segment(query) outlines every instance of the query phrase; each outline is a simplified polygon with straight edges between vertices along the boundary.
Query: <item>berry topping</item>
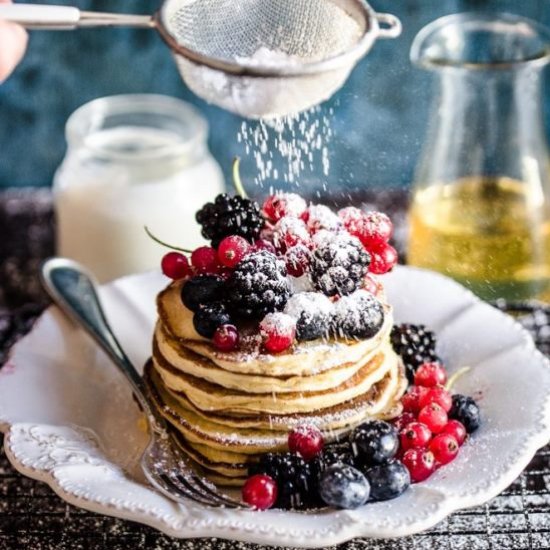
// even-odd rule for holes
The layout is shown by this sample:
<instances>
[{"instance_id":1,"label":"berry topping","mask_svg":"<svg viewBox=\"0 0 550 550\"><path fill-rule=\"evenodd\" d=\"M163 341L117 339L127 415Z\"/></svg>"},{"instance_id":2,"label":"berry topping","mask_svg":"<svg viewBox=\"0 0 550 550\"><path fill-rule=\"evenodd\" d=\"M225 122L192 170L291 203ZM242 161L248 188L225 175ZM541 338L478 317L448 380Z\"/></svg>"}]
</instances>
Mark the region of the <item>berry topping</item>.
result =
<instances>
[{"instance_id":1,"label":"berry topping","mask_svg":"<svg viewBox=\"0 0 550 550\"><path fill-rule=\"evenodd\" d=\"M370 486L365 476L359 471L351 466L340 464L334 464L326 469L321 476L319 484L319 490L321 497L326 504L336 507L346 509L354 509L366 503L370 494Z\"/></svg>"},{"instance_id":2,"label":"berry topping","mask_svg":"<svg viewBox=\"0 0 550 550\"><path fill-rule=\"evenodd\" d=\"M320 230L336 231L341 227L342 222L338 216L331 209L324 205L310 205L307 211L307 225L308 229L311 233L315 233Z\"/></svg>"},{"instance_id":3,"label":"berry topping","mask_svg":"<svg viewBox=\"0 0 550 550\"><path fill-rule=\"evenodd\" d=\"M402 460L403 463L409 472L411 480L414 483L422 481L431 476L435 469L435 459L433 454L431 451L424 449L410 449L404 453Z\"/></svg>"},{"instance_id":4,"label":"berry topping","mask_svg":"<svg viewBox=\"0 0 550 550\"><path fill-rule=\"evenodd\" d=\"M356 234L364 244L366 248L370 249L373 244L387 243L392 235L393 227L391 220L386 214L374 211L371 211L364 214L362 222L357 233Z\"/></svg>"},{"instance_id":5,"label":"berry topping","mask_svg":"<svg viewBox=\"0 0 550 550\"><path fill-rule=\"evenodd\" d=\"M442 430L441 434L448 434L454 437L457 442L459 446L463 444L466 439L467 435L466 429L462 423L457 420L451 419Z\"/></svg>"},{"instance_id":6,"label":"berry topping","mask_svg":"<svg viewBox=\"0 0 550 550\"><path fill-rule=\"evenodd\" d=\"M296 324L294 319L285 313L276 312L267 314L261 322L259 326L264 345L267 351L271 353L280 353L290 348L294 341L296 330Z\"/></svg>"},{"instance_id":7,"label":"berry topping","mask_svg":"<svg viewBox=\"0 0 550 550\"><path fill-rule=\"evenodd\" d=\"M311 255L310 250L304 245L298 244L288 249L285 254L285 261L288 273L290 275L294 277L300 277L306 273L308 269Z\"/></svg>"},{"instance_id":8,"label":"berry topping","mask_svg":"<svg viewBox=\"0 0 550 550\"><path fill-rule=\"evenodd\" d=\"M412 382L416 369L423 363L436 361L437 357L435 350L435 335L423 325L401 324L393 327L391 334L391 343L396 353L401 356L406 367L408 380Z\"/></svg>"},{"instance_id":9,"label":"berry topping","mask_svg":"<svg viewBox=\"0 0 550 550\"><path fill-rule=\"evenodd\" d=\"M284 251L287 249L297 245L302 245L309 246L311 239L307 227L304 221L298 218L287 216L278 221L273 230L273 241L277 249Z\"/></svg>"},{"instance_id":10,"label":"berry topping","mask_svg":"<svg viewBox=\"0 0 550 550\"><path fill-rule=\"evenodd\" d=\"M232 269L234 267L251 251L252 247L247 240L239 236L232 235L224 238L219 245L218 250L218 258L221 264Z\"/></svg>"},{"instance_id":11,"label":"berry topping","mask_svg":"<svg viewBox=\"0 0 550 550\"><path fill-rule=\"evenodd\" d=\"M367 272L371 258L358 239L345 233L330 234L330 238L324 239L313 253L310 266L310 275L314 287L328 296L341 295L349 295L360 287Z\"/></svg>"},{"instance_id":12,"label":"berry topping","mask_svg":"<svg viewBox=\"0 0 550 550\"><path fill-rule=\"evenodd\" d=\"M218 328L224 325L232 324L231 319L223 303L215 302L215 303L203 305L198 308L193 317L193 321L194 327L197 333L205 338L211 339Z\"/></svg>"},{"instance_id":13,"label":"berry topping","mask_svg":"<svg viewBox=\"0 0 550 550\"><path fill-rule=\"evenodd\" d=\"M197 311L200 306L219 301L222 297L222 290L224 282L221 276L215 275L200 275L187 280L182 288L181 293L182 301L187 308L193 311Z\"/></svg>"},{"instance_id":14,"label":"berry topping","mask_svg":"<svg viewBox=\"0 0 550 550\"><path fill-rule=\"evenodd\" d=\"M291 452L298 453L304 460L308 461L316 457L322 452L324 444L324 439L322 433L316 426L310 425L303 425L295 428L289 433L288 440L288 445Z\"/></svg>"},{"instance_id":15,"label":"berry topping","mask_svg":"<svg viewBox=\"0 0 550 550\"><path fill-rule=\"evenodd\" d=\"M432 403L436 403L441 406L444 411L448 413L452 406L452 398L450 393L442 386L437 386L430 389L420 397L419 402L420 409Z\"/></svg>"},{"instance_id":16,"label":"berry topping","mask_svg":"<svg viewBox=\"0 0 550 550\"><path fill-rule=\"evenodd\" d=\"M254 251L258 251L265 250L273 254L276 254L276 249L274 245L269 240L265 239L259 239L254 242Z\"/></svg>"},{"instance_id":17,"label":"berry topping","mask_svg":"<svg viewBox=\"0 0 550 550\"><path fill-rule=\"evenodd\" d=\"M400 431L400 437L401 449L405 451L412 448L426 448L432 436L431 430L424 424L419 422L412 422Z\"/></svg>"},{"instance_id":18,"label":"berry topping","mask_svg":"<svg viewBox=\"0 0 550 550\"><path fill-rule=\"evenodd\" d=\"M417 414L421 408L420 405L420 399L427 393L428 389L424 387L420 386L410 386L407 392L402 396L401 402L405 411Z\"/></svg>"},{"instance_id":19,"label":"berry topping","mask_svg":"<svg viewBox=\"0 0 550 550\"><path fill-rule=\"evenodd\" d=\"M217 248L221 241L227 236L236 235L243 237L250 242L257 239L264 224L264 220L261 216L259 206L249 199L238 196L231 197L226 194L219 194L213 203L207 203L196 215L196 220L202 227L202 235L211 241L212 246Z\"/></svg>"},{"instance_id":20,"label":"berry topping","mask_svg":"<svg viewBox=\"0 0 550 550\"><path fill-rule=\"evenodd\" d=\"M319 470L322 471L332 465L338 463L354 466L354 459L349 442L344 442L346 443L333 444L326 446L321 454L315 459L319 465Z\"/></svg>"},{"instance_id":21,"label":"berry topping","mask_svg":"<svg viewBox=\"0 0 550 550\"><path fill-rule=\"evenodd\" d=\"M268 475L277 483L278 495L275 507L283 509L303 509L307 507L317 506L319 502L317 487L317 475L310 465L312 463L306 463L302 457L292 453L268 453L261 456L259 462L249 467L249 475L260 474Z\"/></svg>"},{"instance_id":22,"label":"berry topping","mask_svg":"<svg viewBox=\"0 0 550 550\"><path fill-rule=\"evenodd\" d=\"M411 482L408 469L400 462L396 460L392 460L388 462L374 467L367 470L365 474L370 485L370 497L372 501L383 501L393 499L401 495L409 486Z\"/></svg>"},{"instance_id":23,"label":"berry topping","mask_svg":"<svg viewBox=\"0 0 550 550\"><path fill-rule=\"evenodd\" d=\"M396 250L390 244L383 242L377 242L369 245L368 250L371 256L370 271L377 275L382 275L392 270L398 262L398 255Z\"/></svg>"},{"instance_id":24,"label":"berry topping","mask_svg":"<svg viewBox=\"0 0 550 550\"><path fill-rule=\"evenodd\" d=\"M161 263L161 268L164 275L174 280L181 279L189 275L190 271L189 261L185 255L177 252L170 252L163 256Z\"/></svg>"},{"instance_id":25,"label":"berry topping","mask_svg":"<svg viewBox=\"0 0 550 550\"><path fill-rule=\"evenodd\" d=\"M447 423L448 419L447 413L445 411L441 406L436 403L431 403L420 410L418 414L418 421L425 424L434 434L441 432Z\"/></svg>"},{"instance_id":26,"label":"berry topping","mask_svg":"<svg viewBox=\"0 0 550 550\"><path fill-rule=\"evenodd\" d=\"M364 214L359 208L349 206L338 211L338 215L347 231L352 235L359 237L361 233L363 225L365 221Z\"/></svg>"},{"instance_id":27,"label":"berry topping","mask_svg":"<svg viewBox=\"0 0 550 550\"><path fill-rule=\"evenodd\" d=\"M392 421L393 424L399 432L409 424L416 421L416 417L413 413L408 411L404 411L403 413Z\"/></svg>"},{"instance_id":28,"label":"berry topping","mask_svg":"<svg viewBox=\"0 0 550 550\"><path fill-rule=\"evenodd\" d=\"M228 325L223 325L217 328L214 334L213 339L213 343L216 348L222 351L226 351L226 352L235 350L238 346L239 342L239 335L236 327L233 325L226 324Z\"/></svg>"},{"instance_id":29,"label":"berry topping","mask_svg":"<svg viewBox=\"0 0 550 550\"><path fill-rule=\"evenodd\" d=\"M471 433L479 428L481 421L479 408L475 401L470 397L458 394L452 396L452 407L449 413L450 418L457 420L463 424L467 432Z\"/></svg>"},{"instance_id":30,"label":"berry topping","mask_svg":"<svg viewBox=\"0 0 550 550\"><path fill-rule=\"evenodd\" d=\"M191 258L191 262L193 266L198 273L216 274L220 272L220 267L217 252L214 248L206 246L198 248L192 252Z\"/></svg>"},{"instance_id":31,"label":"berry topping","mask_svg":"<svg viewBox=\"0 0 550 550\"><path fill-rule=\"evenodd\" d=\"M327 336L330 329L333 310L333 304L327 297L321 294L313 292L302 292L293 295L287 303L284 312L296 320L296 336L299 341L308 341Z\"/></svg>"},{"instance_id":32,"label":"berry topping","mask_svg":"<svg viewBox=\"0 0 550 550\"><path fill-rule=\"evenodd\" d=\"M362 424L354 429L350 436L350 443L353 455L358 465L367 467L379 464L388 460L394 457L399 447L399 440L398 433L394 426L386 422L378 420L373 420Z\"/></svg>"},{"instance_id":33,"label":"berry topping","mask_svg":"<svg viewBox=\"0 0 550 550\"><path fill-rule=\"evenodd\" d=\"M285 264L273 254L265 251L254 252L245 257L237 266L227 281L226 290L230 310L238 316L251 319L263 318L266 314L283 309L290 295L290 287L287 276Z\"/></svg>"},{"instance_id":34,"label":"berry topping","mask_svg":"<svg viewBox=\"0 0 550 550\"><path fill-rule=\"evenodd\" d=\"M430 443L428 448L433 454L437 465L443 465L449 463L457 456L459 449L459 445L455 438L451 435L442 433L443 434L436 435Z\"/></svg>"},{"instance_id":35,"label":"berry topping","mask_svg":"<svg viewBox=\"0 0 550 550\"><path fill-rule=\"evenodd\" d=\"M264 216L270 221L275 222L286 216L289 216L299 218L306 212L307 205L305 200L297 194L291 193L278 193L268 197L264 203L262 209Z\"/></svg>"},{"instance_id":36,"label":"berry topping","mask_svg":"<svg viewBox=\"0 0 550 550\"><path fill-rule=\"evenodd\" d=\"M381 287L380 283L371 275L369 274L368 273L363 282L363 288L367 291L374 295L376 295L380 292L381 288Z\"/></svg>"},{"instance_id":37,"label":"berry topping","mask_svg":"<svg viewBox=\"0 0 550 550\"><path fill-rule=\"evenodd\" d=\"M345 296L336 302L334 309L333 329L337 335L343 338L354 338L363 339L372 337L379 331L384 322L384 309L382 305L376 297L364 290L358 290L349 296Z\"/></svg>"},{"instance_id":38,"label":"berry topping","mask_svg":"<svg viewBox=\"0 0 550 550\"><path fill-rule=\"evenodd\" d=\"M436 362L428 362L420 365L416 371L414 377L414 383L420 386L431 387L445 384L447 380L447 375L445 370L441 364Z\"/></svg>"},{"instance_id":39,"label":"berry topping","mask_svg":"<svg viewBox=\"0 0 550 550\"><path fill-rule=\"evenodd\" d=\"M263 510L271 508L277 500L277 486L274 480L267 475L257 474L247 479L242 488L242 498L244 502L259 510Z\"/></svg>"}]
</instances>

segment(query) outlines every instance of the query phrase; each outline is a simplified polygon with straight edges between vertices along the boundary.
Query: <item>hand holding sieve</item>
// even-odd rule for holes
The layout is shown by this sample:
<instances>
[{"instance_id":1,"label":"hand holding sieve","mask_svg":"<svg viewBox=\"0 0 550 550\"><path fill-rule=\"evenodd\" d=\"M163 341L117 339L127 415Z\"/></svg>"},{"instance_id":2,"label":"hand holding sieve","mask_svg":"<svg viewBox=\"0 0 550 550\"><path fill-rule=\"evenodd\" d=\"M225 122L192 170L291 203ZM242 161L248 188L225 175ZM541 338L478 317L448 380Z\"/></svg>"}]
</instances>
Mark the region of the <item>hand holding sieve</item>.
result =
<instances>
[{"instance_id":1,"label":"hand holding sieve","mask_svg":"<svg viewBox=\"0 0 550 550\"><path fill-rule=\"evenodd\" d=\"M249 118L278 117L293 114L311 107L331 97L345 82L357 62L368 53L377 38L393 38L399 36L401 29L400 21L393 15L377 13L363 0L166 0L154 15L135 15L82 11L75 7L22 4L0 5L0 18L34 29L68 30L82 27L117 26L155 28L173 53L183 80L198 96L225 109Z\"/></svg>"}]
</instances>

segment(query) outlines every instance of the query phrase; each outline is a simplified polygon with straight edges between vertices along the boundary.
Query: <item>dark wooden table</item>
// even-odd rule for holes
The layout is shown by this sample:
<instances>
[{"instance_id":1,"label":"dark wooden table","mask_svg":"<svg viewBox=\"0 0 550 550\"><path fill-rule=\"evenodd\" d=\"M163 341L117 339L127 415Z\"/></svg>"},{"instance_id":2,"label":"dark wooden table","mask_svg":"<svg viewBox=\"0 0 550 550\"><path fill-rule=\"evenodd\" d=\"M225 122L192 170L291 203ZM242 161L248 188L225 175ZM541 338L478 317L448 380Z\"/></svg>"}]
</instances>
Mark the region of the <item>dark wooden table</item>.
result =
<instances>
[{"instance_id":1,"label":"dark wooden table","mask_svg":"<svg viewBox=\"0 0 550 550\"><path fill-rule=\"evenodd\" d=\"M260 550L262 546L210 539L183 541L169 538L145 526L91 513L66 504L44 484L21 476L11 466L0 450L0 550L72 550L127 549ZM423 534L400 539L374 541L359 539L338 546L338 550L381 549L473 550L482 549L550 549L550 445L538 452L523 474L502 494L483 506L456 513ZM50 192L46 190L8 191L0 194L0 364L12 343L30 329L35 318L48 302L38 283L37 270L42 259L54 253L54 225ZM396 235L398 248L403 248L404 236L403 228L405 197L401 192L375 192L370 200L391 213L398 226ZM544 352L550 353L550 312L540 309L536 315L526 316L521 320L533 333Z\"/></svg>"}]
</instances>

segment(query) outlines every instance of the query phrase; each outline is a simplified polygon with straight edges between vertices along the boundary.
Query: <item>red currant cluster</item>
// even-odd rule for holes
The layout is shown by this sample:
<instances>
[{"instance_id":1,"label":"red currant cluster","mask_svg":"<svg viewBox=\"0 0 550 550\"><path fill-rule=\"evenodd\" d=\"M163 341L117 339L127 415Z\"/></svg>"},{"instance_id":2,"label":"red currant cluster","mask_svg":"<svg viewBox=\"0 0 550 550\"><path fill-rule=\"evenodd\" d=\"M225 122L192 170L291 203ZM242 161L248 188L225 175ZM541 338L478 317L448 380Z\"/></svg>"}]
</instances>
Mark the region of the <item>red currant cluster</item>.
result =
<instances>
[{"instance_id":1,"label":"red currant cluster","mask_svg":"<svg viewBox=\"0 0 550 550\"><path fill-rule=\"evenodd\" d=\"M414 382L402 399L403 413L393 422L400 434L400 459L409 471L412 483L427 479L437 468L450 462L457 456L460 447L467 438L467 430L459 420L448 418L453 405L453 399L449 390L443 386L447 381L447 372L439 362L423 363L417 370L414 377Z\"/></svg>"}]
</instances>

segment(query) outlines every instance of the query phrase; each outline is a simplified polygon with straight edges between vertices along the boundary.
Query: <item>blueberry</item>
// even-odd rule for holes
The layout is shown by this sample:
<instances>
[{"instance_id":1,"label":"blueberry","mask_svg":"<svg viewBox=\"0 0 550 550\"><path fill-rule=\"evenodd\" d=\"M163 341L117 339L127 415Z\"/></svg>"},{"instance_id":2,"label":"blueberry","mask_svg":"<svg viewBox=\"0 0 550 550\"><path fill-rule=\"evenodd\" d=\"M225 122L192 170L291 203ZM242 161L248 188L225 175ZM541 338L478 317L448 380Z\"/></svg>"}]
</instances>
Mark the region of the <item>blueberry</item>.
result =
<instances>
[{"instance_id":1,"label":"blueberry","mask_svg":"<svg viewBox=\"0 0 550 550\"><path fill-rule=\"evenodd\" d=\"M398 449L399 443L398 432L392 425L386 422L378 420L374 420L362 424L354 429L350 437L351 448L357 465L369 467L380 464L394 457Z\"/></svg>"},{"instance_id":2,"label":"blueberry","mask_svg":"<svg viewBox=\"0 0 550 550\"><path fill-rule=\"evenodd\" d=\"M347 509L354 509L366 503L370 494L370 486L365 476L359 471L353 467L337 463L331 466L324 471L320 479L319 486L320 496L327 505Z\"/></svg>"},{"instance_id":3,"label":"blueberry","mask_svg":"<svg viewBox=\"0 0 550 550\"><path fill-rule=\"evenodd\" d=\"M223 304L218 302L216 303L200 306L193 316L193 322L196 332L200 335L206 338L212 338L217 328L226 324L232 324L231 318Z\"/></svg>"},{"instance_id":4,"label":"blueberry","mask_svg":"<svg viewBox=\"0 0 550 550\"><path fill-rule=\"evenodd\" d=\"M452 407L449 413L449 418L457 420L463 424L469 434L470 433L478 429L481 423L479 407L471 397L458 394L452 396Z\"/></svg>"},{"instance_id":5,"label":"blueberry","mask_svg":"<svg viewBox=\"0 0 550 550\"><path fill-rule=\"evenodd\" d=\"M222 278L216 275L199 275L188 280L183 286L181 292L181 298L185 306L192 311L197 311L201 305L209 304L218 301L221 297L223 284L224 282Z\"/></svg>"},{"instance_id":6,"label":"blueberry","mask_svg":"<svg viewBox=\"0 0 550 550\"><path fill-rule=\"evenodd\" d=\"M369 482L371 488L370 497L372 501L380 501L394 499L403 493L410 486L410 474L406 467L400 462L396 460L392 460L384 464L368 469L365 474Z\"/></svg>"}]
</instances>

